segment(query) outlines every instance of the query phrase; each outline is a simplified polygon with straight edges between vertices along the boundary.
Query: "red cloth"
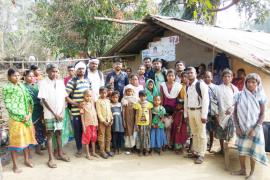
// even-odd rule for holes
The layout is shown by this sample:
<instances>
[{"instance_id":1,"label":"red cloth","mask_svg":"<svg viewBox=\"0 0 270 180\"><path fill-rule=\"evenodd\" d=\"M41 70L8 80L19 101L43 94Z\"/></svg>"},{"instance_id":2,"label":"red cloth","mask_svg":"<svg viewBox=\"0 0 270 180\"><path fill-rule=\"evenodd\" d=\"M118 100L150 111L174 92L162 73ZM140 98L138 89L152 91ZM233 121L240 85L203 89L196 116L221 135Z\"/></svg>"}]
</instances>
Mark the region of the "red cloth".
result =
<instances>
[{"instance_id":1,"label":"red cloth","mask_svg":"<svg viewBox=\"0 0 270 180\"><path fill-rule=\"evenodd\" d=\"M89 125L88 127L87 125L85 132L83 132L82 137L82 144L90 144L90 142L94 142L94 144L97 140L97 130L96 126Z\"/></svg>"},{"instance_id":2,"label":"red cloth","mask_svg":"<svg viewBox=\"0 0 270 180\"><path fill-rule=\"evenodd\" d=\"M242 92L244 85L245 79L235 78L234 78L232 82L232 84L236 86L240 92L241 90Z\"/></svg>"},{"instance_id":3,"label":"red cloth","mask_svg":"<svg viewBox=\"0 0 270 180\"><path fill-rule=\"evenodd\" d=\"M185 144L188 138L187 124L186 123L184 120L183 114L183 110L178 110L173 116L172 132L171 137L173 145L174 144ZM178 128L181 123L182 123L180 130L179 132L178 129Z\"/></svg>"},{"instance_id":4,"label":"red cloth","mask_svg":"<svg viewBox=\"0 0 270 180\"><path fill-rule=\"evenodd\" d=\"M66 86L68 82L72 77L70 76L68 76L64 78L64 82L65 86Z\"/></svg>"}]
</instances>

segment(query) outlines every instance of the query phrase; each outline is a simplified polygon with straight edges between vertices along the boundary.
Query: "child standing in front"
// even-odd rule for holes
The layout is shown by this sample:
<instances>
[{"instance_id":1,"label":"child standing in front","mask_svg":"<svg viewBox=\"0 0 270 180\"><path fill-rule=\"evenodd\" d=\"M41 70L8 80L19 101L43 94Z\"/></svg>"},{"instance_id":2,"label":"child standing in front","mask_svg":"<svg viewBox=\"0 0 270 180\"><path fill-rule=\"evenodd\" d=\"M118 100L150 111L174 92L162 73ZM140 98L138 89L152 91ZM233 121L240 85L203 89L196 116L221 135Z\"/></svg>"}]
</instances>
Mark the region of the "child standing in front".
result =
<instances>
[{"instance_id":1,"label":"child standing in front","mask_svg":"<svg viewBox=\"0 0 270 180\"><path fill-rule=\"evenodd\" d=\"M107 159L109 157L113 157L113 154L110 149L111 141L111 127L113 122L113 118L111 110L111 104L109 99L107 99L107 88L105 87L101 87L99 90L99 92L100 96L96 103L96 109L99 121L98 128L98 139L101 155L104 159Z\"/></svg>"},{"instance_id":2,"label":"child standing in front","mask_svg":"<svg viewBox=\"0 0 270 180\"><path fill-rule=\"evenodd\" d=\"M124 139L125 137L125 148L127 148L126 154L128 155L131 154L132 149L135 145L135 139L136 135L134 127L135 125L135 111L133 108L134 104L138 102L138 97L137 99L134 95L134 87L130 84L125 87L125 89L124 96L121 101L123 109L123 116L125 132Z\"/></svg>"},{"instance_id":3,"label":"child standing in front","mask_svg":"<svg viewBox=\"0 0 270 180\"><path fill-rule=\"evenodd\" d=\"M152 120L151 131L150 135L151 141L151 151L155 149L157 149L158 153L161 154L162 148L163 147L166 145L167 145L167 141L164 129L164 124L163 120L165 113L166 115L166 111L164 107L160 105L161 103L161 101L160 96L155 96L154 99L154 106L152 110L153 119Z\"/></svg>"},{"instance_id":4,"label":"child standing in front","mask_svg":"<svg viewBox=\"0 0 270 180\"><path fill-rule=\"evenodd\" d=\"M144 90L139 92L139 97L140 99L138 103L134 104L133 108L136 110L136 129L138 133L136 141L136 147L139 151L139 155L141 156L142 154L146 155L146 153L149 153L150 147L150 129L151 125L152 115L151 109L153 108L153 105L149 102L146 100L146 93Z\"/></svg>"},{"instance_id":5,"label":"child standing in front","mask_svg":"<svg viewBox=\"0 0 270 180\"><path fill-rule=\"evenodd\" d=\"M86 90L84 93L84 100L81 104L82 108L80 110L81 118L83 129L82 140L82 144L85 146L86 156L87 159L91 160L93 159L90 154L89 149L89 145L91 141L92 150L94 158L99 156L95 153L95 144L97 140L97 131L98 121L93 99L91 90Z\"/></svg>"},{"instance_id":6,"label":"child standing in front","mask_svg":"<svg viewBox=\"0 0 270 180\"><path fill-rule=\"evenodd\" d=\"M118 91L114 91L111 95L111 103L112 107L111 108L113 117L112 132L112 140L115 153L120 154L120 149L123 147L124 143L124 128L122 116L122 107L120 102L119 101L120 94Z\"/></svg>"}]
</instances>

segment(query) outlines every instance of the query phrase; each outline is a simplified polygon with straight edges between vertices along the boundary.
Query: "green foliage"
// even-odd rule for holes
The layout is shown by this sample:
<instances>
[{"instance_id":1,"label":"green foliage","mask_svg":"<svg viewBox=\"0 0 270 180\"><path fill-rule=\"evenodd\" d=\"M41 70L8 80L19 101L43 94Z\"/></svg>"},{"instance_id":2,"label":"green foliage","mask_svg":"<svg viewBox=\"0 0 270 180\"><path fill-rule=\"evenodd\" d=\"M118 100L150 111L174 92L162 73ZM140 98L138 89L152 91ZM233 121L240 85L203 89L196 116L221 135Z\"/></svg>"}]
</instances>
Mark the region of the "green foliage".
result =
<instances>
[{"instance_id":1,"label":"green foliage","mask_svg":"<svg viewBox=\"0 0 270 180\"><path fill-rule=\"evenodd\" d=\"M94 17L107 17L121 19L134 19L139 20L149 12L148 4L148 0L137 0L133 1L129 0L98 0L94 1L86 0L55 0L49 4L46 0L37 0L37 6L36 13L38 17L38 21L42 27L42 36L44 40L44 45L49 48L55 53L61 53L73 56L80 52L84 52L90 55L94 55L98 56L103 54L105 52L125 33L134 25L122 25L117 23L95 20Z\"/></svg>"}]
</instances>

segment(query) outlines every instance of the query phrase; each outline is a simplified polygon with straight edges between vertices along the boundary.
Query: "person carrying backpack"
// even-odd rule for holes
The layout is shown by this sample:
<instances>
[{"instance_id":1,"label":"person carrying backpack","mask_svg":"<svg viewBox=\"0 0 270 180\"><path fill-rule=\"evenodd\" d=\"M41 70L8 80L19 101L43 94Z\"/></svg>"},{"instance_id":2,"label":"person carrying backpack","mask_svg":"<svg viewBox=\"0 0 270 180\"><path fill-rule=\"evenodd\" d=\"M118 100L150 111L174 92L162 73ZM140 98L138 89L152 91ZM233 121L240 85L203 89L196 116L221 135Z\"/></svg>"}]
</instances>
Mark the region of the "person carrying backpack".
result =
<instances>
[{"instance_id":1,"label":"person carrying backpack","mask_svg":"<svg viewBox=\"0 0 270 180\"><path fill-rule=\"evenodd\" d=\"M84 91L88 89L91 89L91 82L86 78L85 77L86 66L84 62L78 62L75 66L75 68L76 76L69 81L66 87L66 91L67 91L69 97L78 104L77 106L73 105L71 107L71 111L72 119L73 123L74 133L76 144L77 151L76 156L80 156L82 153L82 125L80 111L80 104L83 100L84 95Z\"/></svg>"},{"instance_id":2,"label":"person carrying backpack","mask_svg":"<svg viewBox=\"0 0 270 180\"><path fill-rule=\"evenodd\" d=\"M196 164L202 164L204 160L204 156L207 148L206 122L206 120L208 115L209 103L209 99L208 86L202 81L198 81L196 78L196 69L193 67L188 67L187 70L188 78L190 82L189 86L187 86L187 92L184 101L184 116L186 120L189 124L191 129L191 132L193 136L192 153L188 154L188 157L192 158L196 158L194 162Z\"/></svg>"}]
</instances>

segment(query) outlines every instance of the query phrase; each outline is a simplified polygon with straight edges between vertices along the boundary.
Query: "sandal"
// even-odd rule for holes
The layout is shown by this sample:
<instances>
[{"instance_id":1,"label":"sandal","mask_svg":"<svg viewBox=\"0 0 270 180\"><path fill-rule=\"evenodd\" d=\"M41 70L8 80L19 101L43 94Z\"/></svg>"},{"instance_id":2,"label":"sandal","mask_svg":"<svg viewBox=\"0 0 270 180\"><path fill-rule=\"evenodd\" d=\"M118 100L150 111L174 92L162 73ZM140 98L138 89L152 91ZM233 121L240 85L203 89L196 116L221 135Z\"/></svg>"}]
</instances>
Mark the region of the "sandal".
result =
<instances>
[{"instance_id":1,"label":"sandal","mask_svg":"<svg viewBox=\"0 0 270 180\"><path fill-rule=\"evenodd\" d=\"M94 152L92 156L97 158L101 157L97 154L95 153Z\"/></svg>"},{"instance_id":2,"label":"sandal","mask_svg":"<svg viewBox=\"0 0 270 180\"><path fill-rule=\"evenodd\" d=\"M59 156L58 155L57 160L60 160L66 162L70 162L70 158L66 156L67 157L63 156Z\"/></svg>"},{"instance_id":3,"label":"sandal","mask_svg":"<svg viewBox=\"0 0 270 180\"><path fill-rule=\"evenodd\" d=\"M200 156L193 162L196 164L202 164L204 162L204 158L201 156Z\"/></svg>"},{"instance_id":4,"label":"sandal","mask_svg":"<svg viewBox=\"0 0 270 180\"><path fill-rule=\"evenodd\" d=\"M231 172L231 175L244 176L246 176L247 175L245 170L241 170L237 171Z\"/></svg>"},{"instance_id":5,"label":"sandal","mask_svg":"<svg viewBox=\"0 0 270 180\"><path fill-rule=\"evenodd\" d=\"M57 165L55 163L54 164L52 160L51 160L47 162L48 167L51 168L57 168Z\"/></svg>"}]
</instances>

